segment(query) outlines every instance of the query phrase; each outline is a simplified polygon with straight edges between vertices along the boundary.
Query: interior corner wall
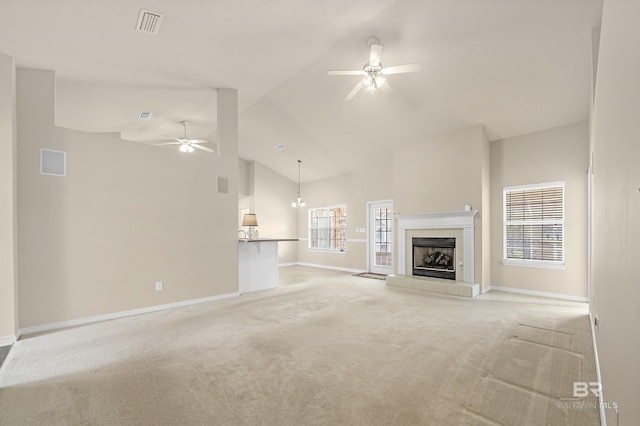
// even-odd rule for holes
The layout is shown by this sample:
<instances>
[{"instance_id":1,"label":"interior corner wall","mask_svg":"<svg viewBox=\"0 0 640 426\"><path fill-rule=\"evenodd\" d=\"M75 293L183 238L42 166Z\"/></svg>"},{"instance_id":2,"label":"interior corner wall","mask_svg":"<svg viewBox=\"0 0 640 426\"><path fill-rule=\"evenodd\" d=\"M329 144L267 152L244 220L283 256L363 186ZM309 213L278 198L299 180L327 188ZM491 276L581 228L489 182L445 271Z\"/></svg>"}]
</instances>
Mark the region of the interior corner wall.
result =
<instances>
[{"instance_id":1,"label":"interior corner wall","mask_svg":"<svg viewBox=\"0 0 640 426\"><path fill-rule=\"evenodd\" d=\"M18 168L18 266L20 279L19 326L25 328L238 292L237 232L236 228L238 195L237 182L238 164L237 147L226 141L221 158L204 154L184 155L178 151L122 140L116 134L93 134L54 127L55 75L50 71L18 69L17 76ZM67 152L67 176L41 175L39 161L41 148ZM229 193L217 193L217 176L229 178ZM163 281L165 290L155 291L155 281Z\"/></svg>"},{"instance_id":2,"label":"interior corner wall","mask_svg":"<svg viewBox=\"0 0 640 426\"><path fill-rule=\"evenodd\" d=\"M250 186L250 173L249 169L251 164L247 161L240 158L238 160L238 194L240 198L245 197L251 195Z\"/></svg>"},{"instance_id":3,"label":"interior corner wall","mask_svg":"<svg viewBox=\"0 0 640 426\"><path fill-rule=\"evenodd\" d=\"M237 207L238 211L238 221L237 226L239 239L241 235L239 231L242 230L247 231L241 225L244 212L245 213L254 211L254 170L254 163L238 158L238 203Z\"/></svg>"},{"instance_id":4,"label":"interior corner wall","mask_svg":"<svg viewBox=\"0 0 640 426\"><path fill-rule=\"evenodd\" d=\"M529 134L491 142L491 199L493 215L491 240L492 248L492 284L496 286L550 293L583 298L587 298L587 180L589 139L588 134L588 125L586 121ZM565 269L556 269L503 265L503 188L510 186L546 183L557 181L565 181Z\"/></svg>"},{"instance_id":5,"label":"interior corner wall","mask_svg":"<svg viewBox=\"0 0 640 426\"><path fill-rule=\"evenodd\" d=\"M593 154L592 219L592 285L593 301L591 312L599 317L599 324L595 330L602 385L602 395L607 407L618 406L619 420L613 407L605 409L608 424L633 425L640 424L640 362L640 288L638 276L638 262L640 258L640 145L638 141L640 108L640 56L629 52L640 52L640 27L637 22L640 11L640 1L604 0L599 49L592 128Z\"/></svg>"},{"instance_id":6,"label":"interior corner wall","mask_svg":"<svg viewBox=\"0 0 640 426\"><path fill-rule=\"evenodd\" d=\"M18 331L18 279L17 256L17 189L16 100L16 71L14 58L0 54L0 221L0 347L13 342Z\"/></svg>"},{"instance_id":7,"label":"interior corner wall","mask_svg":"<svg viewBox=\"0 0 640 426\"><path fill-rule=\"evenodd\" d=\"M492 282L492 262L491 232L492 226L491 224L493 211L491 205L491 159L490 142L483 127L482 137L482 181L482 210L480 213L480 218L482 234L482 250L481 254L482 264L482 291L488 290Z\"/></svg>"},{"instance_id":8,"label":"interior corner wall","mask_svg":"<svg viewBox=\"0 0 640 426\"><path fill-rule=\"evenodd\" d=\"M367 229L367 203L373 201L392 200L392 176L390 167L380 167L376 163L365 169L356 170L351 173L335 177L304 183L302 187L302 197L305 201L306 207L298 210L298 235L301 240L299 245L298 256L298 262L332 268L353 271L367 271L367 233L357 232L358 229ZM308 249L308 216L309 208L327 207L345 204L347 216L347 250L343 253Z\"/></svg>"},{"instance_id":9,"label":"interior corner wall","mask_svg":"<svg viewBox=\"0 0 640 426\"><path fill-rule=\"evenodd\" d=\"M393 189L394 209L398 214L405 215L444 212L463 211L466 203L479 212L475 218L475 229L474 233L475 245L475 274L474 281L485 288L491 284L483 281L490 278L490 271L483 272L483 265L488 263L483 258L484 237L483 232L489 225L482 222L490 219L489 206L483 204L483 191L487 185L487 171L489 160L488 153L489 145L483 126L478 125L441 135L430 137L424 140L404 145L396 149L393 156Z\"/></svg>"},{"instance_id":10,"label":"interior corner wall","mask_svg":"<svg viewBox=\"0 0 640 426\"><path fill-rule=\"evenodd\" d=\"M295 197L298 185L285 177L257 162L253 162L249 165L253 171L253 211L257 217L259 226L257 228L260 238L297 238L297 230L298 222L297 209L291 208L291 202ZM278 242L278 264L289 264L298 262L298 242Z\"/></svg>"}]
</instances>

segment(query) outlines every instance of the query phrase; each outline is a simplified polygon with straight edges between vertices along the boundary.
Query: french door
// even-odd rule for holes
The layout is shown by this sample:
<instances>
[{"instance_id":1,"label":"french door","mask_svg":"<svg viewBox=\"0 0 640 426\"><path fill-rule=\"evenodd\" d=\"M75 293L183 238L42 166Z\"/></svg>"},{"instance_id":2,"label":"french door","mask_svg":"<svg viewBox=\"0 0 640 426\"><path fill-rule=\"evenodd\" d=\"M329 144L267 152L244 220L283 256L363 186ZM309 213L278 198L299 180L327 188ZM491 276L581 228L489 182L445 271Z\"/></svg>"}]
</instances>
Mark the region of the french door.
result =
<instances>
[{"instance_id":1,"label":"french door","mask_svg":"<svg viewBox=\"0 0 640 426\"><path fill-rule=\"evenodd\" d=\"M369 272L389 275L393 273L393 217L393 205L392 201L368 202L368 227L367 231L368 241L368 258Z\"/></svg>"}]
</instances>

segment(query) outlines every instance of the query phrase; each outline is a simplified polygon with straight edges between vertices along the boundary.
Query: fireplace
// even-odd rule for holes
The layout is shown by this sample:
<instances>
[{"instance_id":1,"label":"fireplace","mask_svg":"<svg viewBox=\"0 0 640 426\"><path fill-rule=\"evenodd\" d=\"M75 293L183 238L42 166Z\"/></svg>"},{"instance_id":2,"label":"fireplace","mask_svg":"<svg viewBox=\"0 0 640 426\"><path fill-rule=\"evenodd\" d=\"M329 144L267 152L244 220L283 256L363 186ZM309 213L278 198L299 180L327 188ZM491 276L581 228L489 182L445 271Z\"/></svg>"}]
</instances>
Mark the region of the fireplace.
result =
<instances>
[{"instance_id":1,"label":"fireplace","mask_svg":"<svg viewBox=\"0 0 640 426\"><path fill-rule=\"evenodd\" d=\"M415 277L413 282L426 282L413 274L413 253L412 246L413 238L440 237L446 237L455 238L455 259L453 263L455 267L455 282L461 282L471 284L475 283L474 253L475 243L474 217L478 212L474 210L464 211L402 215L396 215L397 225L397 275L408 278Z\"/></svg>"},{"instance_id":2,"label":"fireplace","mask_svg":"<svg viewBox=\"0 0 640 426\"><path fill-rule=\"evenodd\" d=\"M455 252L456 238L430 237L413 237L412 244L413 257L412 270L413 275L456 280L456 276L455 265L456 265Z\"/></svg>"}]
</instances>

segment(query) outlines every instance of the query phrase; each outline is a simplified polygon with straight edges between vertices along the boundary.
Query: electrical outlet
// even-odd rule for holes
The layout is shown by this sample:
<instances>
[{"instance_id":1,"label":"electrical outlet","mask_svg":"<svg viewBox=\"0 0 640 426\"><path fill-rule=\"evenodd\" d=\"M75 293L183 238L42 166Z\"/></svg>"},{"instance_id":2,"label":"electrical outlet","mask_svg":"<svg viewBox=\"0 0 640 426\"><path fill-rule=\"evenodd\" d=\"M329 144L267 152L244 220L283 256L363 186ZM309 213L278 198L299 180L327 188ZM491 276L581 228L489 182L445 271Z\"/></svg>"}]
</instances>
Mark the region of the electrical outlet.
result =
<instances>
[{"instance_id":1,"label":"electrical outlet","mask_svg":"<svg viewBox=\"0 0 640 426\"><path fill-rule=\"evenodd\" d=\"M163 282L161 281L159 281L155 283L155 290L157 291L159 291L163 290Z\"/></svg>"}]
</instances>

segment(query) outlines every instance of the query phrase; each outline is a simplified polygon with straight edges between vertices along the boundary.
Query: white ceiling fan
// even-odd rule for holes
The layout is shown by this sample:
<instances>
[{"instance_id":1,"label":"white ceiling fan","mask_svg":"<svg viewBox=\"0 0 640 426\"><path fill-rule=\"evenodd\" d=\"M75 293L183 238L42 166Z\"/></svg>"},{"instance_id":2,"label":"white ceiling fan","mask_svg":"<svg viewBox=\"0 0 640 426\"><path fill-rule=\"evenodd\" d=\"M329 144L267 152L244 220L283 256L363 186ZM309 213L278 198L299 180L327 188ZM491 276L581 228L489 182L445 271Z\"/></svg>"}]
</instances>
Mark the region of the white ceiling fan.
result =
<instances>
[{"instance_id":1,"label":"white ceiling fan","mask_svg":"<svg viewBox=\"0 0 640 426\"><path fill-rule=\"evenodd\" d=\"M219 158L219 151L217 141L216 144L216 149L212 149L199 144L210 143L210 141L203 139L194 139L188 138L187 133L187 125L190 123L187 121L182 121L180 122L183 126L184 130L184 136L181 138L171 138L175 140L174 142L161 143L156 145L180 145L179 150L182 152L189 153L193 152L197 149L212 153L217 153Z\"/></svg>"},{"instance_id":2,"label":"white ceiling fan","mask_svg":"<svg viewBox=\"0 0 640 426\"><path fill-rule=\"evenodd\" d=\"M390 87L386 81L385 75L415 72L421 69L421 63L413 63L388 67L384 67L380 61L381 55L383 48L377 37L371 37L367 40L370 47L370 55L369 62L365 63L362 70L329 71L327 75L350 75L361 76L362 80L346 95L345 100L351 100L363 87L373 93L379 88L384 92L390 91Z\"/></svg>"}]
</instances>

